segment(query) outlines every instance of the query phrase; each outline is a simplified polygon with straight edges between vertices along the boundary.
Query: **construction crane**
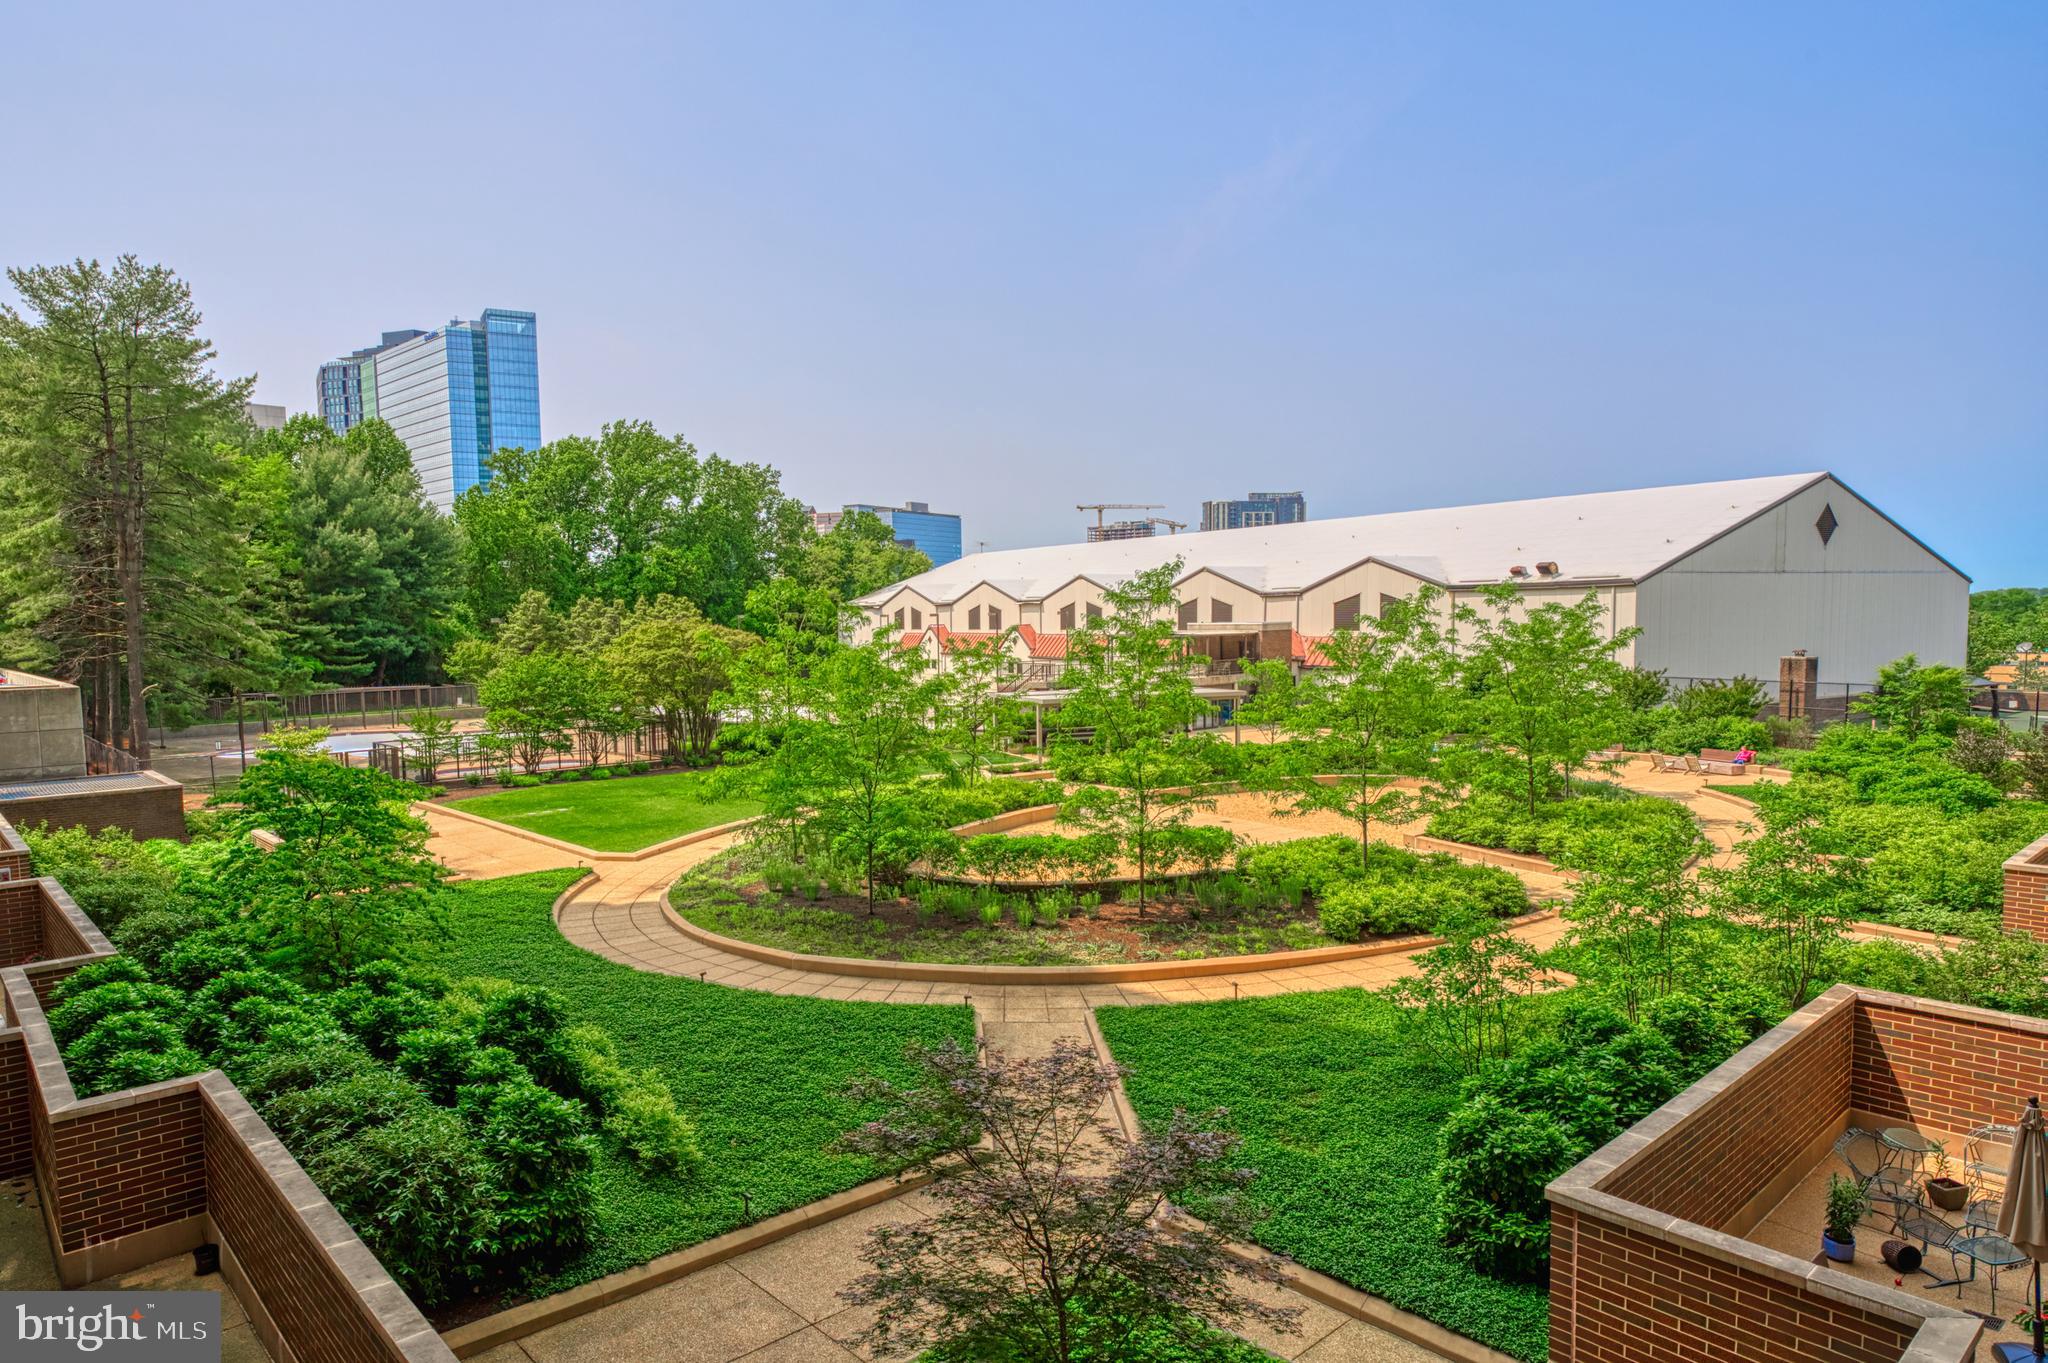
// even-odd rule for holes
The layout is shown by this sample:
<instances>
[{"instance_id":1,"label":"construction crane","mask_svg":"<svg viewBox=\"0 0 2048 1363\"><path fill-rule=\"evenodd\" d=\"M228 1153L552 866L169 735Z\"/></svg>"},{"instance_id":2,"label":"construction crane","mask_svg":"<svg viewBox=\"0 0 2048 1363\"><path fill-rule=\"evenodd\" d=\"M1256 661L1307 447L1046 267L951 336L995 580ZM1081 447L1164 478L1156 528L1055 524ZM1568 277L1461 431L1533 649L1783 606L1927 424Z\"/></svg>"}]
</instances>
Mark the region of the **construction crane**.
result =
<instances>
[{"instance_id":1,"label":"construction crane","mask_svg":"<svg viewBox=\"0 0 2048 1363\"><path fill-rule=\"evenodd\" d=\"M1145 517L1146 523L1153 525L1163 525L1169 528L1169 534L1177 534L1178 530L1186 528L1187 523L1167 518L1155 517Z\"/></svg>"},{"instance_id":2,"label":"construction crane","mask_svg":"<svg viewBox=\"0 0 2048 1363\"><path fill-rule=\"evenodd\" d=\"M1097 519L1096 529L1100 531L1104 525L1104 512L1108 510L1149 510L1164 509L1165 504L1077 504L1076 510L1088 511L1092 510L1096 513Z\"/></svg>"}]
</instances>

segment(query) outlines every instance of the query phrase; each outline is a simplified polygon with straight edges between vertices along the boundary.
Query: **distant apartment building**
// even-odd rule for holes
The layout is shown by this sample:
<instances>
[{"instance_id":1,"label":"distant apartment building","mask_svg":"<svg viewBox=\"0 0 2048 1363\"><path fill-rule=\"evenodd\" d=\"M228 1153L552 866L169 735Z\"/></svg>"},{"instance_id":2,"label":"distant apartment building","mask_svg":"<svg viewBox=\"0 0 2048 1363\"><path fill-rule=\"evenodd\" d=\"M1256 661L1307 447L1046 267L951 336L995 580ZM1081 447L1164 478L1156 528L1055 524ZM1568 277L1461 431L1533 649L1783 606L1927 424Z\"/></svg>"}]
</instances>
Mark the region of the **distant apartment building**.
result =
<instances>
[{"instance_id":1,"label":"distant apartment building","mask_svg":"<svg viewBox=\"0 0 2048 1363\"><path fill-rule=\"evenodd\" d=\"M823 511L814 507L808 509L814 529L820 535L829 534L837 527L845 515L845 511Z\"/></svg>"},{"instance_id":2,"label":"distant apartment building","mask_svg":"<svg viewBox=\"0 0 2048 1363\"><path fill-rule=\"evenodd\" d=\"M866 512L876 516L892 529L897 542L924 552L935 566L957 561L963 553L961 518L956 514L932 512L925 502L907 502L899 508L868 504L845 504L842 513L813 512L814 523L822 533L830 529L824 518L829 517L834 526L845 512Z\"/></svg>"},{"instance_id":3,"label":"distant apartment building","mask_svg":"<svg viewBox=\"0 0 2048 1363\"><path fill-rule=\"evenodd\" d=\"M383 333L380 343L321 365L318 378L319 413L338 434L372 417L384 419L408 448L428 499L445 513L460 493L487 480L489 455L501 448L535 449L541 444L535 313L491 308L474 321L454 320L432 331L408 330Z\"/></svg>"},{"instance_id":4,"label":"distant apartment building","mask_svg":"<svg viewBox=\"0 0 2048 1363\"><path fill-rule=\"evenodd\" d=\"M248 402L244 404L244 416L257 431L264 432L282 430L288 418L287 410L283 405Z\"/></svg>"},{"instance_id":5,"label":"distant apartment building","mask_svg":"<svg viewBox=\"0 0 2048 1363\"><path fill-rule=\"evenodd\" d=\"M1308 521L1305 499L1301 492L1255 492L1242 499L1204 501L1201 530L1207 531L1290 524Z\"/></svg>"},{"instance_id":6,"label":"distant apartment building","mask_svg":"<svg viewBox=\"0 0 2048 1363\"><path fill-rule=\"evenodd\" d=\"M1155 523L1150 520L1128 520L1087 527L1086 542L1093 543L1122 540L1150 538L1156 534Z\"/></svg>"}]
</instances>

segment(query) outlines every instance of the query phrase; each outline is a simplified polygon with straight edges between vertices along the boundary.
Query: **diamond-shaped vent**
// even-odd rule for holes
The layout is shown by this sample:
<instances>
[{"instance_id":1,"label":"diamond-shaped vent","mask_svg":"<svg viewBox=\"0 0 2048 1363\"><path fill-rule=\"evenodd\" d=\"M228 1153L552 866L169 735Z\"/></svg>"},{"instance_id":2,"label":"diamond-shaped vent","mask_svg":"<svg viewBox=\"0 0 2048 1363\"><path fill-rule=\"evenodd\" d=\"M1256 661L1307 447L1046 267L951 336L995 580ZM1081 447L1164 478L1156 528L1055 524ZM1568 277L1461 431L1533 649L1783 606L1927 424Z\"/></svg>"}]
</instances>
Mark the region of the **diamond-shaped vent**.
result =
<instances>
[{"instance_id":1,"label":"diamond-shaped vent","mask_svg":"<svg viewBox=\"0 0 2048 1363\"><path fill-rule=\"evenodd\" d=\"M1830 505L1824 505L1824 509L1814 525L1824 545L1827 545L1838 526L1838 521Z\"/></svg>"}]
</instances>

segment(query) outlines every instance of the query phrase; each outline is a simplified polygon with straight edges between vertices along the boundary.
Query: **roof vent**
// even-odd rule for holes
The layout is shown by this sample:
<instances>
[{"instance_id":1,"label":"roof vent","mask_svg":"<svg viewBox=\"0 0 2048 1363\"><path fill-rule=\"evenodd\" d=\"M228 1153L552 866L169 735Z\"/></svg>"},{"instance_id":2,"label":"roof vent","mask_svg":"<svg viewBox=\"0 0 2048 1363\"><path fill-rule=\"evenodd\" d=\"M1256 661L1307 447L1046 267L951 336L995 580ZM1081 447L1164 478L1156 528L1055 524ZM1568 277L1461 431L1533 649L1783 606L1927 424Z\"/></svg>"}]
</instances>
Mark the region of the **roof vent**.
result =
<instances>
[{"instance_id":1,"label":"roof vent","mask_svg":"<svg viewBox=\"0 0 2048 1363\"><path fill-rule=\"evenodd\" d=\"M1559 565L1554 561L1539 561L1536 566L1537 573L1546 576L1556 576L1560 573Z\"/></svg>"},{"instance_id":2,"label":"roof vent","mask_svg":"<svg viewBox=\"0 0 2048 1363\"><path fill-rule=\"evenodd\" d=\"M1525 577L1529 575L1529 569L1524 565L1517 564L1510 567L1509 574L1512 577Z\"/></svg>"}]
</instances>

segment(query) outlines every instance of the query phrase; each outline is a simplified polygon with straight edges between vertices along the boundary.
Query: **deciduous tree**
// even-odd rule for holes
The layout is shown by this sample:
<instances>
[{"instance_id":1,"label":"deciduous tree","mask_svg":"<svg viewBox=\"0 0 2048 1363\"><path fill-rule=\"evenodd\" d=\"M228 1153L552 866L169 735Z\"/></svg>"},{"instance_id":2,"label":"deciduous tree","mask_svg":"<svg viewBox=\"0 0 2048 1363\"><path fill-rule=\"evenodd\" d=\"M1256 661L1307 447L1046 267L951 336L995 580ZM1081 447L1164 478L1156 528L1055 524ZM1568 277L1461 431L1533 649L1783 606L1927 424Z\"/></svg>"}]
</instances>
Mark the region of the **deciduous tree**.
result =
<instances>
[{"instance_id":1,"label":"deciduous tree","mask_svg":"<svg viewBox=\"0 0 2048 1363\"><path fill-rule=\"evenodd\" d=\"M1239 1140L1177 1112L1165 1126L1132 1141L1101 1115L1122 1070L1102 1063L1084 1043L1064 1038L1045 1057L1014 1061L993 1050L984 1061L954 1043L910 1053L921 1074L912 1087L871 1080L856 1087L855 1098L883 1106L882 1115L845 1138L852 1151L928 1174L935 1211L919 1222L886 1224L871 1232L862 1253L870 1268L842 1296L877 1312L858 1342L883 1352L943 1343L973 1358L1000 1347L1003 1357L1047 1363L1123 1357L1140 1333L1159 1329L1193 1336L1204 1319L1226 1326L1253 1322L1287 1334L1298 1330L1299 1308L1272 1306L1245 1292L1237 1283L1276 1284L1283 1262L1271 1254L1243 1249L1260 1216L1243 1193L1256 1174L1232 1161ZM1184 1213L1198 1203L1200 1221Z\"/></svg>"}]
</instances>

